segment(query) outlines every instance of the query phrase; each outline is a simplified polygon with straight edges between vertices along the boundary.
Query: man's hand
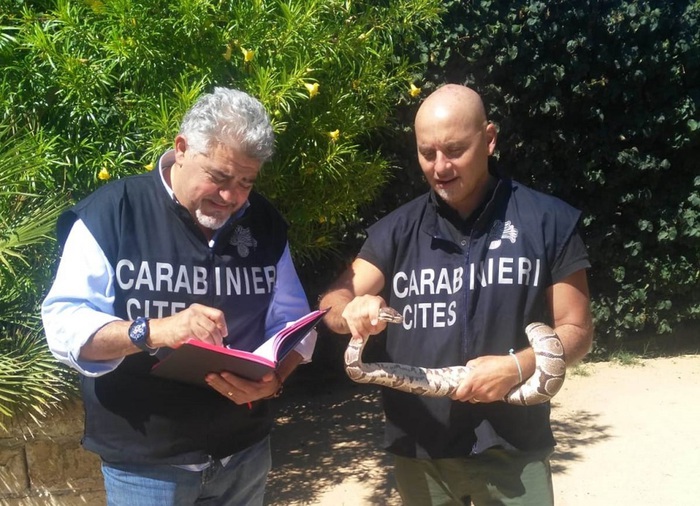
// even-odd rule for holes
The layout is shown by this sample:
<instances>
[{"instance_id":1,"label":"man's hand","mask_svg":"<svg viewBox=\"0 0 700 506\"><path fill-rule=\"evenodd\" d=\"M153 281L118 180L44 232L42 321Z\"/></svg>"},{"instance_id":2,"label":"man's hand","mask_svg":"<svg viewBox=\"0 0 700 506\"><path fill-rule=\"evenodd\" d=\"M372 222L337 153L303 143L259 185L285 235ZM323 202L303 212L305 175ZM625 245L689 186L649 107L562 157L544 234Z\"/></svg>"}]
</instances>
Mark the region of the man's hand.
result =
<instances>
[{"instance_id":1,"label":"man's hand","mask_svg":"<svg viewBox=\"0 0 700 506\"><path fill-rule=\"evenodd\" d=\"M501 401L509 391L519 383L519 374L513 358L509 355L503 356L485 356L470 360L466 365L471 369L451 399L465 402L480 403Z\"/></svg>"},{"instance_id":2,"label":"man's hand","mask_svg":"<svg viewBox=\"0 0 700 506\"><path fill-rule=\"evenodd\" d=\"M149 345L155 348L162 347L176 348L191 337L207 343L220 346L228 333L225 317L223 312L218 309L198 304L193 304L184 310L165 318L154 319L150 321L150 341Z\"/></svg>"},{"instance_id":3,"label":"man's hand","mask_svg":"<svg viewBox=\"0 0 700 506\"><path fill-rule=\"evenodd\" d=\"M387 322L378 320L379 308L386 306L384 299L376 295L362 295L355 298L348 303L342 313L342 317L344 318L352 336L360 336L365 338L371 335L375 335L381 332L386 328Z\"/></svg>"},{"instance_id":4,"label":"man's hand","mask_svg":"<svg viewBox=\"0 0 700 506\"><path fill-rule=\"evenodd\" d=\"M273 396L278 391L281 386L280 378L275 373L269 373L262 377L260 381L252 381L227 372L218 373L211 373L206 376L206 382L213 388L221 394L235 403L240 405L248 403Z\"/></svg>"}]
</instances>

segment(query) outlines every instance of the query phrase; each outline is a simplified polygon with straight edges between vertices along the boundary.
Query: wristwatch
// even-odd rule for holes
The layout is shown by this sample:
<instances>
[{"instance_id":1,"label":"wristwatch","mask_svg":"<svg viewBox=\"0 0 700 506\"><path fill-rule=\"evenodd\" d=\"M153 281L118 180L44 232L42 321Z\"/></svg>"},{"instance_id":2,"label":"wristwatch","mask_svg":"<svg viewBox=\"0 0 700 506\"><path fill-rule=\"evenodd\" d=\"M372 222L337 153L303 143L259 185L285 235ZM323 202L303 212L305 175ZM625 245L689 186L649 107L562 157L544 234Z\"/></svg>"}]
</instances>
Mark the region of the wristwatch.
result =
<instances>
[{"instance_id":1,"label":"wristwatch","mask_svg":"<svg viewBox=\"0 0 700 506\"><path fill-rule=\"evenodd\" d=\"M138 317L132 323L129 328L128 334L132 343L142 350L147 352L151 355L154 355L158 352L159 348L153 348L147 345L147 341L149 334L149 318L142 317Z\"/></svg>"}]
</instances>

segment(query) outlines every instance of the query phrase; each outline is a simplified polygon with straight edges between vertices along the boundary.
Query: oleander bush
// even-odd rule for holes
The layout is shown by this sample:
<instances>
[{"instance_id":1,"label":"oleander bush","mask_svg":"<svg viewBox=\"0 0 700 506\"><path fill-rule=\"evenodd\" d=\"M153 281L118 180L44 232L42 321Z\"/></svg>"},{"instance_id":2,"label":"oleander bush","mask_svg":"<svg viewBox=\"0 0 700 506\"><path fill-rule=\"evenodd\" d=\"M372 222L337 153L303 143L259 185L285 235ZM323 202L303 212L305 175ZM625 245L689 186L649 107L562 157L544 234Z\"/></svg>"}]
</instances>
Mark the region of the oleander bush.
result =
<instances>
[{"instance_id":1,"label":"oleander bush","mask_svg":"<svg viewBox=\"0 0 700 506\"><path fill-rule=\"evenodd\" d=\"M55 147L55 155L66 163L56 165L46 178L77 200L108 180L150 169L163 151L170 148L183 114L200 94L217 85L243 89L260 99L270 111L277 135L277 156L263 171L258 189L276 203L292 224L291 241L296 258L305 262L338 245L336 229L356 219L358 206L370 202L386 179L388 165L381 153L361 148L363 143L386 125L396 104L402 100L416 100L410 95L414 66L394 48L410 46L419 32L437 22L440 5L438 0L395 0L382 2L326 0L189 1L61 0L36 3L19 0L0 0L0 24L3 28L0 47L4 86L0 100L5 118L11 118L13 128L33 135L38 127L62 140Z\"/></svg>"}]
</instances>

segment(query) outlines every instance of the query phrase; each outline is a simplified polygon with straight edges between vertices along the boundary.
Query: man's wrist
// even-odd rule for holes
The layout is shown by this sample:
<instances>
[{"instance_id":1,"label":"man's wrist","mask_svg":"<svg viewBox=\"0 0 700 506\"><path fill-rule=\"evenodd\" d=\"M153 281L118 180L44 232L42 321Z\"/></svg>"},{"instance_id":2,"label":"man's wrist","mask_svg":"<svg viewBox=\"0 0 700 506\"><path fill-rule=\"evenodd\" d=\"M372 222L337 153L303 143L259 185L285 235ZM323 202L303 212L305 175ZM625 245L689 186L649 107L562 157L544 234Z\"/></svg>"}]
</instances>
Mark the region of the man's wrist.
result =
<instances>
[{"instance_id":1,"label":"man's wrist","mask_svg":"<svg viewBox=\"0 0 700 506\"><path fill-rule=\"evenodd\" d=\"M276 370L274 370L274 375L277 382L278 383L278 387L276 391L272 394L264 398L266 399L270 399L279 397L282 394L283 390L284 380L281 376L279 372Z\"/></svg>"},{"instance_id":2,"label":"man's wrist","mask_svg":"<svg viewBox=\"0 0 700 506\"><path fill-rule=\"evenodd\" d=\"M151 347L148 343L150 340L150 329L149 318L143 317L137 317L131 324L128 330L128 336L132 343L140 349L148 353L153 356L158 352L159 348Z\"/></svg>"},{"instance_id":3,"label":"man's wrist","mask_svg":"<svg viewBox=\"0 0 700 506\"><path fill-rule=\"evenodd\" d=\"M514 351L515 350L511 348L509 351L509 355L514 359L517 369L519 378L517 384L521 384L523 381L523 372L518 358Z\"/></svg>"}]
</instances>

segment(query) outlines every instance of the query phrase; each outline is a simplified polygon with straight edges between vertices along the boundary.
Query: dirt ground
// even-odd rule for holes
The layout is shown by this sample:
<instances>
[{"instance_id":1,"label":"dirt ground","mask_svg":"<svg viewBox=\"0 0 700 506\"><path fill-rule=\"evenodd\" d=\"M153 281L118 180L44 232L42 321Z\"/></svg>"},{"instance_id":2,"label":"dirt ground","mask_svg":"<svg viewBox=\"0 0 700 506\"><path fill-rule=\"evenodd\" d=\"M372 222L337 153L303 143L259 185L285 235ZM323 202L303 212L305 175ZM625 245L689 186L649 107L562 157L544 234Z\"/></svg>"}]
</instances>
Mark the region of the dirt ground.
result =
<instances>
[{"instance_id":1,"label":"dirt ground","mask_svg":"<svg viewBox=\"0 0 700 506\"><path fill-rule=\"evenodd\" d=\"M571 370L562 389L552 402L552 421L558 444L552 460L556 506L639 505L689 506L700 503L700 355L682 355L677 357L645 359L627 366L617 362L588 363ZM393 481L388 458L381 449L382 417L376 388L354 384L337 375L308 382L302 375L277 402L278 423L273 432L273 470L269 478L266 505L360 506L381 505L400 505Z\"/></svg>"}]
</instances>

